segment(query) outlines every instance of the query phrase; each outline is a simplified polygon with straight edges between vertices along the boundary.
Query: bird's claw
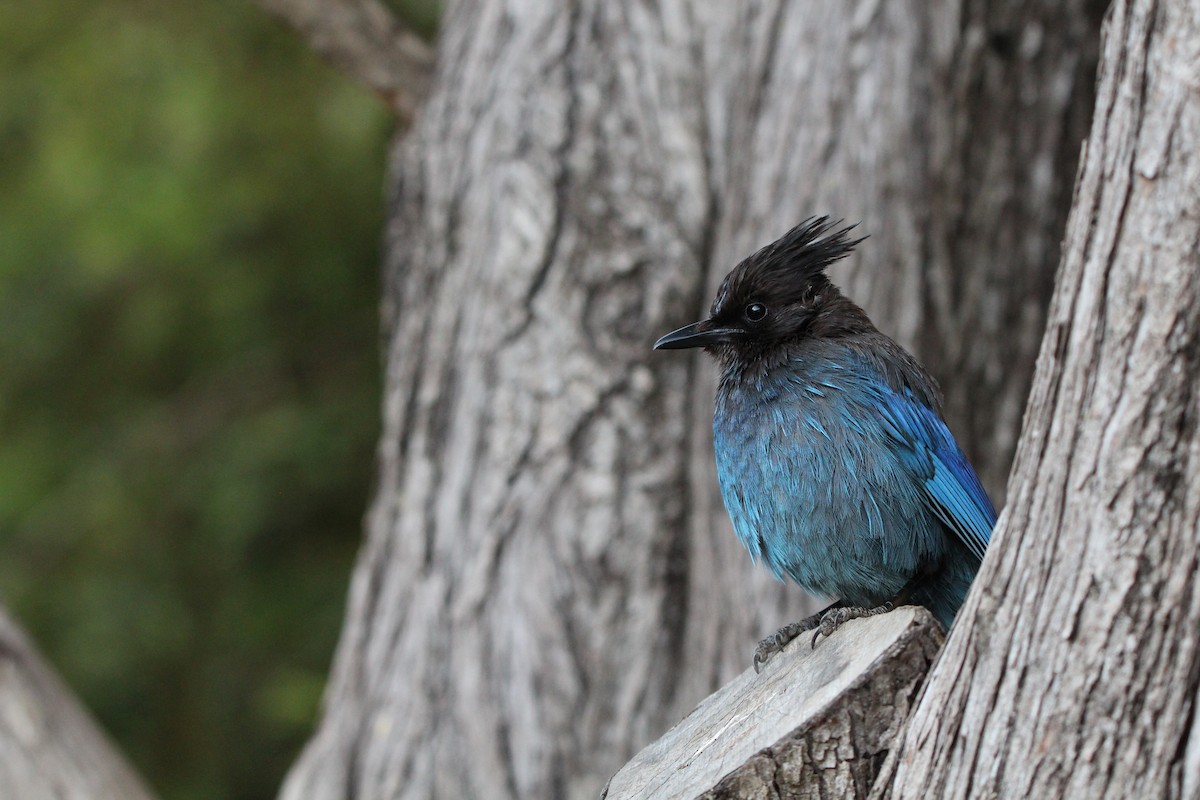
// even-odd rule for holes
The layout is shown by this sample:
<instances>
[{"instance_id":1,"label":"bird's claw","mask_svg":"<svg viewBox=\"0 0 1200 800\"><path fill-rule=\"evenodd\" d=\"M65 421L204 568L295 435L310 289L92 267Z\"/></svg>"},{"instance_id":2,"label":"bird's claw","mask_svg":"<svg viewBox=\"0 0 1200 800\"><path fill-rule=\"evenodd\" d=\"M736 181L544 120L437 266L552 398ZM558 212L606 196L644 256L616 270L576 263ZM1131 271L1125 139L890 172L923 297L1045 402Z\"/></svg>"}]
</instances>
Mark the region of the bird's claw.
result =
<instances>
[{"instance_id":1,"label":"bird's claw","mask_svg":"<svg viewBox=\"0 0 1200 800\"><path fill-rule=\"evenodd\" d=\"M759 641L755 648L753 664L756 673L760 673L764 665L773 655L782 651L784 647L801 634L813 628L820 623L821 614L816 614L799 621L784 626L773 634Z\"/></svg>"},{"instance_id":2,"label":"bird's claw","mask_svg":"<svg viewBox=\"0 0 1200 800\"><path fill-rule=\"evenodd\" d=\"M818 639L823 635L828 638L846 621L852 618L850 611L863 610L852 607L843 607L829 610L822 615L811 641L810 648L814 650Z\"/></svg>"},{"instance_id":3,"label":"bird's claw","mask_svg":"<svg viewBox=\"0 0 1200 800\"><path fill-rule=\"evenodd\" d=\"M753 659L753 666L756 674L761 673L762 668L770 657L776 653L781 652L786 643L778 632L759 641L755 648Z\"/></svg>"},{"instance_id":4,"label":"bird's claw","mask_svg":"<svg viewBox=\"0 0 1200 800\"><path fill-rule=\"evenodd\" d=\"M815 630L810 647L815 648L817 641L822 635L828 637L844 623L852 619L873 616L891 611L895 606L895 601L889 601L883 605L873 608L834 605L818 613L796 622L784 626L773 634L759 641L756 646L753 658L753 666L756 673L761 673L762 668L773 655L780 652L794 639L804 632Z\"/></svg>"},{"instance_id":5,"label":"bird's claw","mask_svg":"<svg viewBox=\"0 0 1200 800\"><path fill-rule=\"evenodd\" d=\"M823 613L816 626L816 630L811 641L811 648L815 649L818 640L822 635L828 638L843 624L849 620L874 616L890 612L895 607L894 603L889 601L881 606L870 608L852 606L832 608Z\"/></svg>"}]
</instances>

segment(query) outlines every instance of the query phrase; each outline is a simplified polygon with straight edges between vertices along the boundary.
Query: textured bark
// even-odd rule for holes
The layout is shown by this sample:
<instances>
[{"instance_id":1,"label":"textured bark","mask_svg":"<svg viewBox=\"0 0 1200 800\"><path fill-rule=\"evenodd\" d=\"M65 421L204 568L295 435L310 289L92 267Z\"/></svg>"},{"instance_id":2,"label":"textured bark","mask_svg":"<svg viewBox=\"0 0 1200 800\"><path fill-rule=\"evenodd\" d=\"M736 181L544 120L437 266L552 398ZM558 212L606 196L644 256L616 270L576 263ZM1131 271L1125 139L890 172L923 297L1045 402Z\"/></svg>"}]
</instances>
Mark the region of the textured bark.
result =
<instances>
[{"instance_id":1,"label":"textured bark","mask_svg":"<svg viewBox=\"0 0 1200 800\"><path fill-rule=\"evenodd\" d=\"M1114 3L1106 33L1095 117L1067 231L1064 258L1015 467L1010 502L980 576L908 729L891 784L879 787L881 797L1200 798L1200 731L1195 713L1200 680L1200 596L1196 582L1200 547L1200 3L1138 1Z\"/></svg>"},{"instance_id":2,"label":"textured bark","mask_svg":"<svg viewBox=\"0 0 1200 800\"><path fill-rule=\"evenodd\" d=\"M1037 341L1091 85L1095 29L1088 2L783 2L541 3L495 0L453 4L444 23L434 87L420 118L395 152L384 306L388 355L380 476L320 728L288 779L284 798L594 797L608 776L709 692L744 669L756 638L812 608L797 589L775 584L749 562L733 536L716 492L711 451L712 368L700 360L650 353L656 335L700 315L722 274L741 256L810 214L827 212L862 221L871 238L840 277L885 329L912 346L949 388L951 419L994 488L1004 472Z\"/></svg>"},{"instance_id":3,"label":"textured bark","mask_svg":"<svg viewBox=\"0 0 1200 800\"><path fill-rule=\"evenodd\" d=\"M0 797L34 800L151 800L151 795L86 712L35 651L29 640L7 613L0 609Z\"/></svg>"},{"instance_id":4,"label":"textured bark","mask_svg":"<svg viewBox=\"0 0 1200 800\"><path fill-rule=\"evenodd\" d=\"M748 670L701 703L699 707L657 741L643 750L612 778L601 800L669 800L676 798L711 800L749 800L753 798L807 797L866 798L880 766L902 728L926 674L944 638L941 627L926 610L908 606L883 617L852 621L815 649L809 647L809 637L802 637L769 662L761 675Z\"/></svg>"}]
</instances>

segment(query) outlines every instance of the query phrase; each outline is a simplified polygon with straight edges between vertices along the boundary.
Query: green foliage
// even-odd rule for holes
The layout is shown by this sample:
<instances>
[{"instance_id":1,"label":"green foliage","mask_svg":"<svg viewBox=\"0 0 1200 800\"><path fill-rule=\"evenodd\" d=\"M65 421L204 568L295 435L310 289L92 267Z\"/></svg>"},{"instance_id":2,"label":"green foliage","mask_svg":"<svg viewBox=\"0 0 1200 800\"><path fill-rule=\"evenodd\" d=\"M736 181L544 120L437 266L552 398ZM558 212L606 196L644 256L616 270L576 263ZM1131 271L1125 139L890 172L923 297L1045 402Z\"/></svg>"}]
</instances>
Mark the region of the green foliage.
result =
<instances>
[{"instance_id":1,"label":"green foliage","mask_svg":"<svg viewBox=\"0 0 1200 800\"><path fill-rule=\"evenodd\" d=\"M312 725L336 637L368 492L378 415L377 285L382 175L389 120L378 102L316 60L293 35L244 0L162 4L133 0L42 0L0 6L0 404L0 594L139 769L167 800L272 797Z\"/></svg>"}]
</instances>

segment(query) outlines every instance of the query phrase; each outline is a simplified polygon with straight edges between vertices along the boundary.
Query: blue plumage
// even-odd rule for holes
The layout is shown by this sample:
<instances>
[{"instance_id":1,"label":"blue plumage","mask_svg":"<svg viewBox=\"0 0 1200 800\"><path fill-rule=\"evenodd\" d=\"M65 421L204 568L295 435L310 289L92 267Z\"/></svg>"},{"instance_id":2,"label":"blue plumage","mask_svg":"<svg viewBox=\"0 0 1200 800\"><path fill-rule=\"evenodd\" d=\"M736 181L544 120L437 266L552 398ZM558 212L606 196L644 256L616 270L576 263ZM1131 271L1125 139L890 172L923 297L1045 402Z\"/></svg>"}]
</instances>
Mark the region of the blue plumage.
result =
<instances>
[{"instance_id":1,"label":"blue plumage","mask_svg":"<svg viewBox=\"0 0 1200 800\"><path fill-rule=\"evenodd\" d=\"M893 600L911 600L926 606L948 627L962 603L984 553L997 515L976 475L941 418L936 384L907 352L876 330L864 313L828 281L823 270L858 244L823 218L808 221L738 265L724 281L708 319L662 337L656 348L706 347L722 366L714 418L716 460L723 497L738 537L753 556L780 578L789 577L807 590L838 599L832 608L759 643L756 666L804 629L829 634L846 619L886 611Z\"/></svg>"}]
</instances>

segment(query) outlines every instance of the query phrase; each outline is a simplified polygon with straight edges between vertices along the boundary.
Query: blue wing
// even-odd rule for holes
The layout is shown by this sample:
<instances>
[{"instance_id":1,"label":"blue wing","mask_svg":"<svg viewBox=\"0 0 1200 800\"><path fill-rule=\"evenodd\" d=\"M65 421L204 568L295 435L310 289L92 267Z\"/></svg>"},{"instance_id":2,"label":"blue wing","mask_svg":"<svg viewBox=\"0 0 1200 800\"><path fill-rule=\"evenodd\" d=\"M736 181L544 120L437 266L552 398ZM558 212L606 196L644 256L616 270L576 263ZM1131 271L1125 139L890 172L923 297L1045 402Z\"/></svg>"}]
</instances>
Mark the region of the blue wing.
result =
<instances>
[{"instance_id":1,"label":"blue wing","mask_svg":"<svg viewBox=\"0 0 1200 800\"><path fill-rule=\"evenodd\" d=\"M936 413L907 392L901 394L879 385L880 395L879 409L892 435L921 486L924 498L934 512L978 558L982 559L996 520L996 512L981 483L945 424Z\"/></svg>"}]
</instances>

